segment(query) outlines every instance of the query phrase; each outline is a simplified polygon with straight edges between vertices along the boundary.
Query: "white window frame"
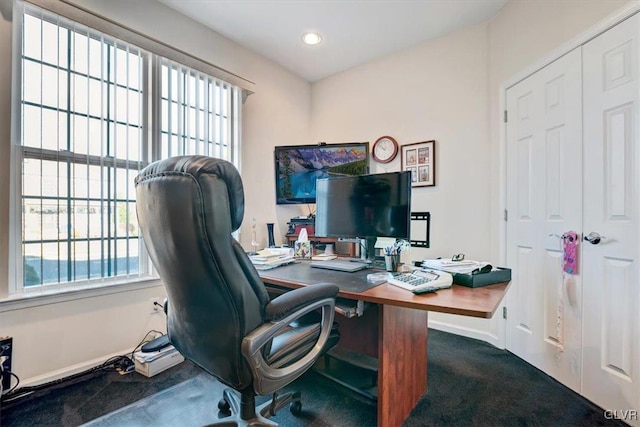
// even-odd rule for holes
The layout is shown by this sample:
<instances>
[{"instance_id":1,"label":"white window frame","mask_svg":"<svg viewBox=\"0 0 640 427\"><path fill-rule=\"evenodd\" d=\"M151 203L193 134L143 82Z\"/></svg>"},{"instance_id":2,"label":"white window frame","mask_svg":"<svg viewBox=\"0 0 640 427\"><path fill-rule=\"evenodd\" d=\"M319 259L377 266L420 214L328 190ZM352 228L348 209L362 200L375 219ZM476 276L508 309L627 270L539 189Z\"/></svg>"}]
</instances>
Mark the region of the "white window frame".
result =
<instances>
[{"instance_id":1,"label":"white window frame","mask_svg":"<svg viewBox=\"0 0 640 427\"><path fill-rule=\"evenodd\" d=\"M199 75L221 82L233 89L229 102L229 113L232 117L228 124L230 155L228 159L240 169L240 142L241 104L247 96L253 92L253 83L158 41L147 38L131 29L125 28L80 8L61 2L52 2L45 0L27 0L36 6L96 31L122 40L151 53L144 63L144 71L147 81L144 89L147 93L147 100L143 102L143 124L144 145L148 146L147 163L159 159L161 154L160 107L161 64L171 60ZM24 1L16 1L14 5L13 78L11 149L11 175L10 202L13 207L10 211L10 222L11 230L9 238L10 251L9 268L9 298L14 300L36 296L53 296L57 299L78 299L78 291L91 291L99 293L112 292L105 289L110 287L116 292L134 287L158 286L159 282L144 249L140 250L139 276L132 280L120 280L119 276L81 280L77 282L37 285L33 290L23 287L22 222L22 153L30 150L21 145L22 69L22 22L25 6ZM141 236L138 241L143 246Z\"/></svg>"}]
</instances>

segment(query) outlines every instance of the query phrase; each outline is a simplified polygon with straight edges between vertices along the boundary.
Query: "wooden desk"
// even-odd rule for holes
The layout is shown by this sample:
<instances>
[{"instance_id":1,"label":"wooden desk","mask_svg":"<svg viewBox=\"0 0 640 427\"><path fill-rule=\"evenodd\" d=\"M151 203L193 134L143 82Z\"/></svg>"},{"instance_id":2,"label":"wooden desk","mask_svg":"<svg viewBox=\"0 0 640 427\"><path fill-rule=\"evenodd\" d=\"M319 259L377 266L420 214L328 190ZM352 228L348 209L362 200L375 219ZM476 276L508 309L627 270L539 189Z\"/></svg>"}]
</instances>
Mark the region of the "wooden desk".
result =
<instances>
[{"instance_id":1,"label":"wooden desk","mask_svg":"<svg viewBox=\"0 0 640 427\"><path fill-rule=\"evenodd\" d=\"M264 283L291 288L303 287L321 282L335 284L342 287L338 297L369 302L375 304L360 317L349 319L336 315L341 331L340 347L378 358L378 382L377 425L387 427L401 425L420 398L427 391L427 313L433 311L483 318L492 318L510 283L503 283L477 288L468 288L456 285L449 289L439 291L435 294L415 295L404 289L385 283L361 292L348 291L361 286L372 269L351 273L311 268L306 261L265 271L258 271Z\"/></svg>"}]
</instances>

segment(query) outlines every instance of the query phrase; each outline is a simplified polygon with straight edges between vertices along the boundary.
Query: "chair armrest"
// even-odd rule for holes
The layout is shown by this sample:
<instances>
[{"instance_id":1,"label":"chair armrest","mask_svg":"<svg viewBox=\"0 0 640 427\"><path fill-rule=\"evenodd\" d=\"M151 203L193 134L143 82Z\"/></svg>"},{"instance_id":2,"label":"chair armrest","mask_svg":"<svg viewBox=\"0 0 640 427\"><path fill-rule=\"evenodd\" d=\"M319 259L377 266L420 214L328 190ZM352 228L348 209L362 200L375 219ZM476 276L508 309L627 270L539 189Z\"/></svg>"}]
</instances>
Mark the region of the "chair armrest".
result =
<instances>
[{"instance_id":1,"label":"chair armrest","mask_svg":"<svg viewBox=\"0 0 640 427\"><path fill-rule=\"evenodd\" d=\"M274 392L293 381L309 369L319 356L331 332L334 316L335 296L320 298L313 292L298 292L308 288L302 288L289 292L298 294L275 305L281 308L290 307L285 314L284 310L276 312L283 314L279 320L271 321L260 326L251 332L243 339L242 352L250 367L254 378L253 387L256 393L260 395L269 394ZM318 308L322 308L322 317L320 334L313 348L306 354L298 360L287 366L279 368L272 367L265 360L262 348L293 321ZM307 295L312 301L307 300L304 305L298 300L300 295ZM294 304L290 304L293 300Z\"/></svg>"},{"instance_id":2,"label":"chair armrest","mask_svg":"<svg viewBox=\"0 0 640 427\"><path fill-rule=\"evenodd\" d=\"M325 298L336 298L340 287L332 284L320 283L296 289L285 293L272 300L265 308L265 313L269 321L276 321L299 309L304 307L310 303L318 301Z\"/></svg>"}]
</instances>

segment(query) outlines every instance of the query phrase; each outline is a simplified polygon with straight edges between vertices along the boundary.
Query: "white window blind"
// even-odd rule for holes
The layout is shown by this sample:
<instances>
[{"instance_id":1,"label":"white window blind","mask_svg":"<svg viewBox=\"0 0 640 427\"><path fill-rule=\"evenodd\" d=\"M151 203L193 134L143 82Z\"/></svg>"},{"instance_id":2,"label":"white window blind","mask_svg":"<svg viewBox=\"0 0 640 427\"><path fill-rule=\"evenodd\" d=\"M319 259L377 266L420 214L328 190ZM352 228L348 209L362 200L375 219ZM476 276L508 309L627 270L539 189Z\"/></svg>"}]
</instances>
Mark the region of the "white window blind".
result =
<instances>
[{"instance_id":1,"label":"white window blind","mask_svg":"<svg viewBox=\"0 0 640 427\"><path fill-rule=\"evenodd\" d=\"M31 286L138 274L140 247L136 221L133 179L142 165L143 151L142 119L142 102L144 98L143 53L134 47L58 17L46 15L39 9L26 6L23 22L22 47L21 145L22 149L22 242L24 285Z\"/></svg>"},{"instance_id":2,"label":"white window blind","mask_svg":"<svg viewBox=\"0 0 640 427\"><path fill-rule=\"evenodd\" d=\"M205 155L228 160L239 166L239 129L238 122L240 114L239 107L241 94L238 88L227 83L170 60L163 58L161 62L161 154L163 158L181 155Z\"/></svg>"},{"instance_id":3,"label":"white window blind","mask_svg":"<svg viewBox=\"0 0 640 427\"><path fill-rule=\"evenodd\" d=\"M15 200L19 249L16 261L15 292L79 285L134 281L151 274L149 262L138 233L135 209L134 179L140 169L152 161L178 155L201 154L230 160L239 167L241 89L176 62L163 58L103 33L26 3L17 2L22 8L22 19L18 27L19 51L14 57L18 62L20 79L19 112L14 111L14 124L19 131L16 176L19 200Z\"/></svg>"}]
</instances>

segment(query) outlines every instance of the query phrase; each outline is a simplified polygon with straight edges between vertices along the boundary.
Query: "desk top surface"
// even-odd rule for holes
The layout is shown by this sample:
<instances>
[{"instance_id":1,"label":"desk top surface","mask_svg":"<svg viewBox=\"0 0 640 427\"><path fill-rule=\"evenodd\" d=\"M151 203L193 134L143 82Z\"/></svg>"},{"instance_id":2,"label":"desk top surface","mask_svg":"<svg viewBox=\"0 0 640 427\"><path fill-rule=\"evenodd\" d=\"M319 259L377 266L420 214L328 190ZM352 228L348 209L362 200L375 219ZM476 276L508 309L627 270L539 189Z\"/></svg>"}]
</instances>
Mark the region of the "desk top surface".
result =
<instances>
[{"instance_id":1,"label":"desk top surface","mask_svg":"<svg viewBox=\"0 0 640 427\"><path fill-rule=\"evenodd\" d=\"M451 288L440 290L436 293L416 295L409 291L387 283L382 284L360 292L341 290L338 296L350 299L437 312L441 312L483 318L491 318L506 293L509 283L505 282L477 288L471 288L455 285ZM365 270L351 273L330 270L311 268L308 262L301 262L258 272L264 283L292 288L307 286L317 283L332 283L338 285L348 282L350 289L357 289L358 283L366 283L366 276L376 270Z\"/></svg>"}]
</instances>

